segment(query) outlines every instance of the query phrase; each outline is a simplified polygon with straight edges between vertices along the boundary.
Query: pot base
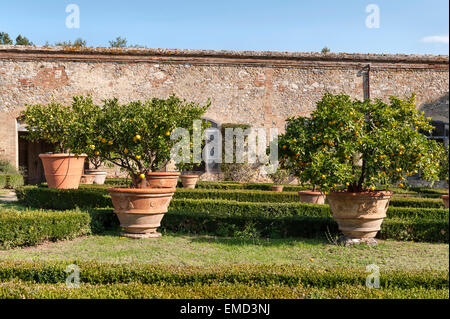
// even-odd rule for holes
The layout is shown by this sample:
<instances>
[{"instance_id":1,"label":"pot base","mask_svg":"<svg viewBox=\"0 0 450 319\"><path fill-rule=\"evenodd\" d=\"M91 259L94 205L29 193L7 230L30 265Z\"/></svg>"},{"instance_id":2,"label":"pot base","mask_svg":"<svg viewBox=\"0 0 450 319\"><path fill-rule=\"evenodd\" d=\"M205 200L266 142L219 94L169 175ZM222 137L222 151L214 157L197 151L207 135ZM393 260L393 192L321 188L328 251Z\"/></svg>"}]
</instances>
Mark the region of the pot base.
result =
<instances>
[{"instance_id":1,"label":"pot base","mask_svg":"<svg viewBox=\"0 0 450 319\"><path fill-rule=\"evenodd\" d=\"M162 234L158 232L146 233L135 233L121 232L120 235L121 237L125 237L133 239L141 239L154 238L158 238L162 237Z\"/></svg>"},{"instance_id":2,"label":"pot base","mask_svg":"<svg viewBox=\"0 0 450 319\"><path fill-rule=\"evenodd\" d=\"M369 246L377 246L378 244L375 238L352 238L344 236L340 236L337 242L340 245L346 246L347 247L355 245L363 244L367 244Z\"/></svg>"}]
</instances>

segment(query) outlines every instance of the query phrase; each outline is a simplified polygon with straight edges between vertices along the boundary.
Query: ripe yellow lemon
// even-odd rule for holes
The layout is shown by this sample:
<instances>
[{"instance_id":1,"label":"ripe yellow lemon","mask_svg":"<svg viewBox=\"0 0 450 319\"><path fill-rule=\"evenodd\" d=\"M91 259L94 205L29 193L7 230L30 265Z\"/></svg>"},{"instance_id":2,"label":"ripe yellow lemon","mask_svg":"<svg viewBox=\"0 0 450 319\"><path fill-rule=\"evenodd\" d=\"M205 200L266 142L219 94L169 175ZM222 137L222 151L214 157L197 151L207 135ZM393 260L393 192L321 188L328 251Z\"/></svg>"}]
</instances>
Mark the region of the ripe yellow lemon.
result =
<instances>
[{"instance_id":1,"label":"ripe yellow lemon","mask_svg":"<svg viewBox=\"0 0 450 319\"><path fill-rule=\"evenodd\" d=\"M136 155L135 157L138 161L141 157L140 155Z\"/></svg>"},{"instance_id":2,"label":"ripe yellow lemon","mask_svg":"<svg viewBox=\"0 0 450 319\"><path fill-rule=\"evenodd\" d=\"M113 141L111 140L107 142L109 143L107 144L112 145L113 143Z\"/></svg>"},{"instance_id":3,"label":"ripe yellow lemon","mask_svg":"<svg viewBox=\"0 0 450 319\"><path fill-rule=\"evenodd\" d=\"M94 153L96 157L97 156L100 154L99 151L97 151Z\"/></svg>"},{"instance_id":4,"label":"ripe yellow lemon","mask_svg":"<svg viewBox=\"0 0 450 319\"><path fill-rule=\"evenodd\" d=\"M102 143L106 143L106 139L104 138L102 138L101 141Z\"/></svg>"},{"instance_id":5,"label":"ripe yellow lemon","mask_svg":"<svg viewBox=\"0 0 450 319\"><path fill-rule=\"evenodd\" d=\"M136 135L135 138L137 140L141 140L141 136L140 135Z\"/></svg>"},{"instance_id":6,"label":"ripe yellow lemon","mask_svg":"<svg viewBox=\"0 0 450 319\"><path fill-rule=\"evenodd\" d=\"M126 154L129 152L127 148L125 148L124 151L125 155Z\"/></svg>"},{"instance_id":7,"label":"ripe yellow lemon","mask_svg":"<svg viewBox=\"0 0 450 319\"><path fill-rule=\"evenodd\" d=\"M165 133L166 136L170 136L171 135L170 131L168 131Z\"/></svg>"},{"instance_id":8,"label":"ripe yellow lemon","mask_svg":"<svg viewBox=\"0 0 450 319\"><path fill-rule=\"evenodd\" d=\"M141 174L140 173L139 178L144 179L145 179L145 174Z\"/></svg>"},{"instance_id":9,"label":"ripe yellow lemon","mask_svg":"<svg viewBox=\"0 0 450 319\"><path fill-rule=\"evenodd\" d=\"M91 144L90 147L93 151L95 149L95 145Z\"/></svg>"}]
</instances>

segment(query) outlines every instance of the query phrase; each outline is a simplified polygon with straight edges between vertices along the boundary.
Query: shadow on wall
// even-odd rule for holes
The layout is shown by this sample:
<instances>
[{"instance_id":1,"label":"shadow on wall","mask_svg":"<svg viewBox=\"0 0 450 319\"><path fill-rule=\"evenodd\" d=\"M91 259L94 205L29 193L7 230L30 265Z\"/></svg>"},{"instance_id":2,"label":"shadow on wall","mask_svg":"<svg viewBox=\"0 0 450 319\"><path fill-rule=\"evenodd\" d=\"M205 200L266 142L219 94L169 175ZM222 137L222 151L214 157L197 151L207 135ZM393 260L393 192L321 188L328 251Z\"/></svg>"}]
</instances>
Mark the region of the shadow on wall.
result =
<instances>
[{"instance_id":1,"label":"shadow on wall","mask_svg":"<svg viewBox=\"0 0 450 319\"><path fill-rule=\"evenodd\" d=\"M419 107L419 110L423 111L427 117L431 117L433 121L441 121L439 122L449 123L449 93L443 96L436 100L424 104Z\"/></svg>"}]
</instances>

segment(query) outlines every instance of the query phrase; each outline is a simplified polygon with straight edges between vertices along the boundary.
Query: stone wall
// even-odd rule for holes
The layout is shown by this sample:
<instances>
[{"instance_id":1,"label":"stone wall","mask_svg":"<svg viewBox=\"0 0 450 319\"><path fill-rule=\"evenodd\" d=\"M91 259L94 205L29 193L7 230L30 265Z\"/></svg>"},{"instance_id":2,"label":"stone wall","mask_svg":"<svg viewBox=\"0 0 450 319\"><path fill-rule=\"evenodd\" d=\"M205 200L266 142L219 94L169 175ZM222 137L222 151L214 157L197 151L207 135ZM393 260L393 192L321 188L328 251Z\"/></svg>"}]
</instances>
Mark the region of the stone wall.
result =
<instances>
[{"instance_id":1,"label":"stone wall","mask_svg":"<svg viewBox=\"0 0 450 319\"><path fill-rule=\"evenodd\" d=\"M371 54L260 52L132 49L31 47L0 46L0 155L17 164L17 141L15 119L28 103L47 103L53 99L66 103L75 95L91 94L96 102L106 98L117 97L123 102L154 97L166 97L173 93L188 100L205 103L210 97L212 104L205 117L219 123L249 123L256 127L277 127L283 130L285 117L299 115L308 115L315 107L315 103L325 92L338 93L343 92L361 100L369 91L371 97L385 99L390 95L406 97L415 91L418 103L431 117L448 120L448 89L449 83L448 56L382 55Z\"/></svg>"}]
</instances>

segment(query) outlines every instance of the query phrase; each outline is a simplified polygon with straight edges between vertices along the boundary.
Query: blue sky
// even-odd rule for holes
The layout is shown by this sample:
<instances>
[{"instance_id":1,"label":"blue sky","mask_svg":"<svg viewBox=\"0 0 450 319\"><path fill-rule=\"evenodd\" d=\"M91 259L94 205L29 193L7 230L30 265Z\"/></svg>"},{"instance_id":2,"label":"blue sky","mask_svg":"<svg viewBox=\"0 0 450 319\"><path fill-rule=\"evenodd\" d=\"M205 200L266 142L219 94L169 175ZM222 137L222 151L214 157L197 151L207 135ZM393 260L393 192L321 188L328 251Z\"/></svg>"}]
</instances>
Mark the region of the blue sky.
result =
<instances>
[{"instance_id":1,"label":"blue sky","mask_svg":"<svg viewBox=\"0 0 450 319\"><path fill-rule=\"evenodd\" d=\"M449 5L448 0L299 0L228 0L224 1L184 0L159 1L129 0L89 0L0 0L0 31L8 32L13 39L19 34L25 35L37 45L82 37L89 46L108 46L108 41L118 36L126 37L129 44L138 44L153 48L300 51L319 51L326 45L334 52L448 54L449 16ZM80 29L70 29L66 28L66 8L67 4L77 4L80 10ZM368 14L365 7L370 4L376 4L380 10L380 28L367 28L365 22Z\"/></svg>"}]
</instances>

